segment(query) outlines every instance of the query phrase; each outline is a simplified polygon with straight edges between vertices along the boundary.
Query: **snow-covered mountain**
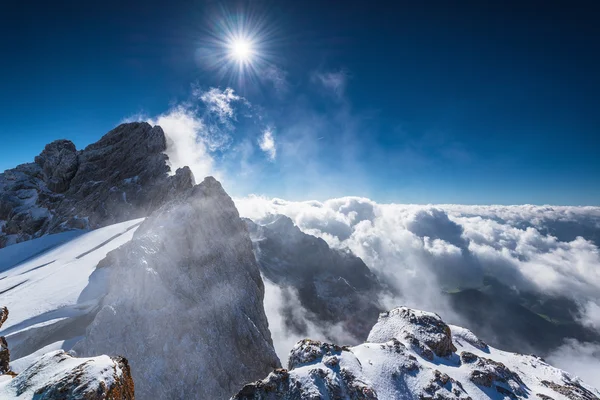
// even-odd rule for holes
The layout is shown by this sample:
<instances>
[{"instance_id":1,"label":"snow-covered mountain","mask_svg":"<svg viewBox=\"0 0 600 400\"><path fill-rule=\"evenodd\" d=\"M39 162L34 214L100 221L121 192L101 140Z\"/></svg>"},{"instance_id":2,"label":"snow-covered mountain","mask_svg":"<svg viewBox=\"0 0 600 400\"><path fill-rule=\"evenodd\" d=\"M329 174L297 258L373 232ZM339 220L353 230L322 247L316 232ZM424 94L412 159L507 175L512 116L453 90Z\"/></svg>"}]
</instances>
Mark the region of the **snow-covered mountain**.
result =
<instances>
[{"instance_id":1,"label":"snow-covered mountain","mask_svg":"<svg viewBox=\"0 0 600 400\"><path fill-rule=\"evenodd\" d=\"M7 306L9 319L0 308L0 399L132 399L134 378L137 399L420 399L540 398L542 400L599 400L599 392L537 357L504 352L484 343L467 329L445 324L437 315L402 307L380 315L382 294L390 294L384 280L344 246L337 246L308 234L283 215L273 215L255 221L240 218L236 206L217 181L209 176L198 186L187 166L169 177L169 159L164 154L166 138L161 128L143 123L122 124L99 141L78 152L70 141L51 142L33 163L21 165L0 175L0 306ZM502 336L531 348L531 341L547 349L569 336L594 341L596 336L583 331L578 337L571 335L572 327L545 328L553 318L567 309L556 303L520 292L507 297L504 285L458 288L446 293L455 308ZM313 334L303 324L320 327L317 331L323 337L341 337L330 332L340 328L347 343L368 342L350 348L307 339L300 341L291 351L287 370L280 369L271 336L279 326L266 311L278 310L293 334L283 346L287 351L299 335ZM272 297L266 305L263 277L278 289L295 297ZM511 326L511 319L533 322L522 326L537 327L527 335ZM459 231L451 230L461 251L467 251ZM359 253L372 268L374 259ZM534 315L548 323L544 326L529 316ZM514 303L529 312L515 312ZM431 236L428 230L418 234Z\"/></svg>"},{"instance_id":2,"label":"snow-covered mountain","mask_svg":"<svg viewBox=\"0 0 600 400\"><path fill-rule=\"evenodd\" d=\"M542 400L594 400L600 398L600 392L565 372L549 365L542 359L535 356L505 352L487 345L467 329L445 324L437 314L401 307L382 314L370 333L366 343L352 347L319 342L307 339L300 342L291 350L287 369L277 369L262 380L246 385L232 398L237 400L282 399L459 399L465 400L512 399L538 398Z\"/></svg>"}]
</instances>

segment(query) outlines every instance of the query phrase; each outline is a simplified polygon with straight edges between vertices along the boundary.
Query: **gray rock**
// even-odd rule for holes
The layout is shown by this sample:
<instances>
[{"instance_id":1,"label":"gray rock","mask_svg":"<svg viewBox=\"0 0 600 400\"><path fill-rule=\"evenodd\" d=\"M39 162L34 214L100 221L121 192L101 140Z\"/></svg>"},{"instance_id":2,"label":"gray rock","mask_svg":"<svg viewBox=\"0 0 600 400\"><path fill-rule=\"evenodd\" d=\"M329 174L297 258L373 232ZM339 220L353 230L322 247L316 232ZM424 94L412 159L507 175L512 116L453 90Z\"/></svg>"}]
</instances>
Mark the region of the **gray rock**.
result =
<instances>
[{"instance_id":1,"label":"gray rock","mask_svg":"<svg viewBox=\"0 0 600 400\"><path fill-rule=\"evenodd\" d=\"M122 354L130 361L139 398L210 399L228 398L245 382L259 378L280 365L273 346L263 305L264 287L245 224L241 220L233 202L214 178L208 177L200 184L182 193L153 212L138 228L132 241L112 252L100 262L96 273L108 275L108 292L97 315L87 331L86 338L75 347L77 354ZM174 177L185 186L189 183L190 174L183 169Z\"/></svg>"},{"instance_id":2,"label":"gray rock","mask_svg":"<svg viewBox=\"0 0 600 400\"><path fill-rule=\"evenodd\" d=\"M144 122L123 124L110 131L97 142L78 152L73 143L67 140L57 140L47 145L34 163L24 164L0 174L0 248L47 234L73 229L95 228L114 223L147 215L172 197L194 185L194 177L187 166L169 177L170 168L166 154L166 138L162 129L158 126L153 127Z\"/></svg>"}]
</instances>

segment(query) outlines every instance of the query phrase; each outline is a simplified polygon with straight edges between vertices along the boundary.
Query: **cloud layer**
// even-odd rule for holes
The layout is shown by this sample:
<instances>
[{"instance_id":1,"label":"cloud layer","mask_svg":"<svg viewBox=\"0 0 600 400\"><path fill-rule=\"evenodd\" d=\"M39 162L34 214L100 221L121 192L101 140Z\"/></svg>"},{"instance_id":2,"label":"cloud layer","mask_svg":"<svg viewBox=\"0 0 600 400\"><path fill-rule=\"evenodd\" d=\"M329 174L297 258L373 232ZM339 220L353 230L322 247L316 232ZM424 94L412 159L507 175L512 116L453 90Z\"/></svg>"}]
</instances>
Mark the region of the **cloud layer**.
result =
<instances>
[{"instance_id":1,"label":"cloud layer","mask_svg":"<svg viewBox=\"0 0 600 400\"><path fill-rule=\"evenodd\" d=\"M398 296L382 300L388 308L402 304L438 312L447 320L469 325L449 305L446 297L440 295L440 289L451 292L459 288L482 288L484 276L491 276L516 292L521 291L566 298L579 308L573 317L583 326L595 329L600 328L600 253L596 239L600 228L600 207L502 206L420 205L379 204L367 198L347 197L320 202L315 201L295 202L256 196L235 199L241 215L259 221L273 214L286 214L305 232L322 238L333 247L350 249L357 255L388 284L400 291ZM555 358L567 353L558 349ZM593 359L598 353L589 353Z\"/></svg>"}]
</instances>

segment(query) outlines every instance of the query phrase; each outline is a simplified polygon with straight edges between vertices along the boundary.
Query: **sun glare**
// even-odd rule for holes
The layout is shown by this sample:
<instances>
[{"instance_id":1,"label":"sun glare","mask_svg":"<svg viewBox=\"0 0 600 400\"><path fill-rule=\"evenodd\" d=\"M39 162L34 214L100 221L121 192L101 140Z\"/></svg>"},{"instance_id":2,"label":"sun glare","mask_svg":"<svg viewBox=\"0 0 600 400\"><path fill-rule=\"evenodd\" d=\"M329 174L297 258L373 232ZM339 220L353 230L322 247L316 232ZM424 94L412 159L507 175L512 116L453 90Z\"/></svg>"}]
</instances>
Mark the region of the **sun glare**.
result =
<instances>
[{"instance_id":1,"label":"sun glare","mask_svg":"<svg viewBox=\"0 0 600 400\"><path fill-rule=\"evenodd\" d=\"M276 22L272 22L268 15L255 10L245 12L230 12L226 10L221 10L218 15L213 17L206 25L207 29L204 36L200 41L200 45L196 52L196 61L205 68L215 71L220 79L227 79L230 85L236 85L240 87L262 83L261 74L278 60L273 48L282 40Z\"/></svg>"},{"instance_id":2,"label":"sun glare","mask_svg":"<svg viewBox=\"0 0 600 400\"><path fill-rule=\"evenodd\" d=\"M231 42L230 47L231 57L240 62L250 62L253 52L253 47L251 41L247 39L243 38L236 38Z\"/></svg>"}]
</instances>

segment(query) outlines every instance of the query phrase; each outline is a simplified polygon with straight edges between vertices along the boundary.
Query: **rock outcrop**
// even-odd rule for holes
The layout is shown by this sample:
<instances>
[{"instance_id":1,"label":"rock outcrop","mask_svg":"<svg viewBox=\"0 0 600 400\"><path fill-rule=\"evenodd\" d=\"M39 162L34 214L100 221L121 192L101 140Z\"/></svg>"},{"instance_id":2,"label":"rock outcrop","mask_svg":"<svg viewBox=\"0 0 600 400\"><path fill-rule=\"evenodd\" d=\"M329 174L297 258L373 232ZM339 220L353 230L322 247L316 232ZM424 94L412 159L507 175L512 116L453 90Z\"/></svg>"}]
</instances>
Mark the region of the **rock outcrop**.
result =
<instances>
[{"instance_id":1,"label":"rock outcrop","mask_svg":"<svg viewBox=\"0 0 600 400\"><path fill-rule=\"evenodd\" d=\"M10 353L7 342L4 336L0 336L0 374L6 374L10 372ZM5 306L0 309L0 329L8 317L9 312Z\"/></svg>"},{"instance_id":2,"label":"rock outcrop","mask_svg":"<svg viewBox=\"0 0 600 400\"><path fill-rule=\"evenodd\" d=\"M174 195L193 186L193 176L188 167L178 170L174 176L169 176L170 169L166 154L166 136L160 127L138 122L123 124L110 131L97 142L80 151L69 140L57 140L47 145L33 163L19 165L0 174L0 248L47 234L73 229L94 228L147 215Z\"/></svg>"},{"instance_id":3,"label":"rock outcrop","mask_svg":"<svg viewBox=\"0 0 600 400\"><path fill-rule=\"evenodd\" d=\"M467 329L448 325L436 314L401 307L382 314L369 335L369 342L353 347L341 346L309 340L300 341L290 352L288 369L277 369L262 380L245 385L232 399L241 400L256 400L279 399L288 400L333 398L338 399L408 399L431 400L455 399L466 400L513 399L594 400L600 399L600 393L567 373L551 366L538 357L505 352L488 346Z\"/></svg>"},{"instance_id":4,"label":"rock outcrop","mask_svg":"<svg viewBox=\"0 0 600 400\"><path fill-rule=\"evenodd\" d=\"M377 278L360 258L347 251L330 248L324 240L302 232L289 217L282 215L274 215L262 225L245 218L254 247L255 254L264 277L282 288L291 288L297 292L300 303L309 313L308 317L316 323L339 323L343 325L344 330L356 339L356 343L363 342L382 308L378 301L379 296L383 290ZM293 317L293 313L288 313L286 323L291 330L298 334L306 334Z\"/></svg>"},{"instance_id":5,"label":"rock outcrop","mask_svg":"<svg viewBox=\"0 0 600 400\"><path fill-rule=\"evenodd\" d=\"M208 177L200 184L186 191L152 213L136 231L132 241L113 251L99 264L97 272L108 275L108 292L95 319L89 327L85 339L73 349L79 354L124 354L131 364L139 398L221 399L230 397L245 382L261 377L280 365L273 346L263 306L264 287L245 224L240 218L233 202L214 178Z\"/></svg>"}]
</instances>

